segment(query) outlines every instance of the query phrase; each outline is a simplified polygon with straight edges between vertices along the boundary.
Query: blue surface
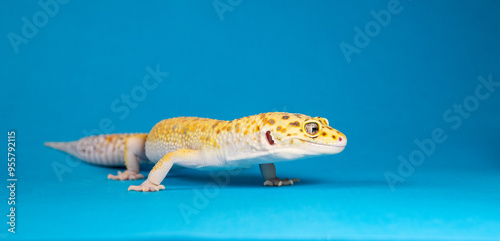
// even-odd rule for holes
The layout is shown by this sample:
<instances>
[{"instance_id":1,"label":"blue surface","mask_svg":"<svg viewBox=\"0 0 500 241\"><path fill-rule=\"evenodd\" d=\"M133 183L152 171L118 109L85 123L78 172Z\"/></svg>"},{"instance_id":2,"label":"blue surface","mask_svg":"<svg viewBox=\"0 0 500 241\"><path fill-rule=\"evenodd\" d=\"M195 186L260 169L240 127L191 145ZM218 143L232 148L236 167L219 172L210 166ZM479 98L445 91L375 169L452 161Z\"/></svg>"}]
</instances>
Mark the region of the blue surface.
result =
<instances>
[{"instance_id":1,"label":"blue surface","mask_svg":"<svg viewBox=\"0 0 500 241\"><path fill-rule=\"evenodd\" d=\"M1 32L6 37L0 38L1 121L3 133L16 130L16 186L16 234L7 233L8 189L1 190L3 227L0 231L0 240L34 240L235 239L434 240L500 240L500 86L484 87L484 81L499 82L500 50L500 1L402 1L395 8L392 1L246 1L229 3L221 0L230 10L219 16L211 1L71 1L59 7L43 25L43 8L35 1L0 1ZM179 116L195 116L229 119L270 111L296 112L328 118L332 126L345 133L349 140L348 148L341 154L277 164L278 176L300 178L303 182L292 187L265 188L256 166L231 177L229 183L220 187L210 173L184 169L172 171L164 182L168 190L157 193L126 192L127 187L140 181L121 182L106 180L107 175L120 169L97 167L73 160L42 145L43 141L69 141L100 132L147 132L159 120ZM38 16L38 31L18 45L10 43L11 33L23 36L23 16L31 22ZM154 78L147 79L144 87L143 79L150 74L147 67L169 73L153 88ZM374 16L389 10L393 12L384 25L376 24ZM355 33L358 28L364 32L367 25L371 34L364 39ZM349 44L355 52L346 56L341 49ZM5 159L2 177L8 179ZM129 105L122 100L132 95ZM465 108L462 113L455 112L455 108ZM145 166L142 173L147 174L150 167Z\"/></svg>"}]
</instances>

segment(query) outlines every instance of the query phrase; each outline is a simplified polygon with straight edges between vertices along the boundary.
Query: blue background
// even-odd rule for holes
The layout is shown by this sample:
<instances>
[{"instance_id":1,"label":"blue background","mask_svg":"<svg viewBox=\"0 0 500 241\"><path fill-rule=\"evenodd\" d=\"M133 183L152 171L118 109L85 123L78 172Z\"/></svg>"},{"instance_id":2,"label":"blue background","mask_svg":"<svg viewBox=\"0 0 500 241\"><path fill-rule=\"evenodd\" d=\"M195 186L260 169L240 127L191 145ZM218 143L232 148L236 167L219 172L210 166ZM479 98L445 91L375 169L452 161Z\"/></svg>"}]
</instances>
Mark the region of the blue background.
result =
<instances>
[{"instance_id":1,"label":"blue background","mask_svg":"<svg viewBox=\"0 0 500 241\"><path fill-rule=\"evenodd\" d=\"M219 16L212 1L70 1L59 8L27 43L19 45L17 54L8 37L10 32L22 36L23 16L30 21L43 8L35 1L0 1L0 40L1 120L2 134L12 129L17 132L16 234L7 234L7 188L1 190L2 213L1 240L173 239L355 239L366 240L441 239L500 240L500 92L498 87L458 124L443 117L447 110L470 99L480 82L478 75L499 82L500 50L500 1L401 1L399 12L348 61L339 46L343 42L354 46L355 26L363 30L375 20L370 11L379 12L388 8L389 1L244 1L234 6L222 0L231 10ZM230 119L271 111L284 111L326 117L332 126L346 134L350 143L341 154L277 164L278 177L298 177L303 181L294 187L264 188L257 166L232 176L228 185L214 188L210 173L184 169L172 171L164 182L168 190L157 193L126 192L127 187L142 181L108 181L105 176L118 170L80 163L43 146L43 141L67 141L79 139L103 121L111 123L111 132L148 132L157 121L170 117L191 116ZM126 113L110 106L141 86L148 66L171 74ZM399 156L407 159L419 150L414 140L430 139L435 128L441 128L447 137L411 173L401 177ZM385 176L389 172L399 176L405 181L390 187ZM191 207L195 214L183 215L180 207ZM1 174L7 180L6 159ZM7 136L1 139L6 147Z\"/></svg>"}]
</instances>

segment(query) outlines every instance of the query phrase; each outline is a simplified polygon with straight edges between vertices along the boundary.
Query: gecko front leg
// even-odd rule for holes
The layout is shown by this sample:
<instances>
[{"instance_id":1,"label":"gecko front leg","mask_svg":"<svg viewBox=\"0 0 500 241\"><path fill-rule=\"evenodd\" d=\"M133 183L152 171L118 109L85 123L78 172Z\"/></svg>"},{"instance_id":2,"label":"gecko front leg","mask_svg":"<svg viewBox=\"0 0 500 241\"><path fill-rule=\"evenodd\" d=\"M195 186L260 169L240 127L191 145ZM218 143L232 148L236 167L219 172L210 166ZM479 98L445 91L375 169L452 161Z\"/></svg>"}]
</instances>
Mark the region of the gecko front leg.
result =
<instances>
[{"instance_id":1,"label":"gecko front leg","mask_svg":"<svg viewBox=\"0 0 500 241\"><path fill-rule=\"evenodd\" d=\"M125 163L127 170L123 172L118 171L117 175L108 174L108 179L119 180L130 180L145 179L144 175L139 173L140 167L139 163L141 159L142 160L146 159L145 152L145 147L146 135L135 135L137 136L132 136L125 139L124 144L124 157Z\"/></svg>"},{"instance_id":2,"label":"gecko front leg","mask_svg":"<svg viewBox=\"0 0 500 241\"><path fill-rule=\"evenodd\" d=\"M128 191L132 190L137 191L147 192L152 191L157 191L165 189L165 185L161 185L161 183L168 173L173 165L175 163L194 160L200 158L200 151L187 149L182 149L168 153L161 158L155 165L149 174L147 180L143 182L140 186L136 186L132 185L128 188Z\"/></svg>"},{"instance_id":3,"label":"gecko front leg","mask_svg":"<svg viewBox=\"0 0 500 241\"><path fill-rule=\"evenodd\" d=\"M291 180L287 178L283 179L277 178L276 175L276 169L274 164L272 163L268 163L266 164L261 164L259 165L261 173L264 179L266 180L263 185L266 186L272 186L293 185L295 181L296 182L300 182L300 180L296 178L291 179Z\"/></svg>"}]
</instances>

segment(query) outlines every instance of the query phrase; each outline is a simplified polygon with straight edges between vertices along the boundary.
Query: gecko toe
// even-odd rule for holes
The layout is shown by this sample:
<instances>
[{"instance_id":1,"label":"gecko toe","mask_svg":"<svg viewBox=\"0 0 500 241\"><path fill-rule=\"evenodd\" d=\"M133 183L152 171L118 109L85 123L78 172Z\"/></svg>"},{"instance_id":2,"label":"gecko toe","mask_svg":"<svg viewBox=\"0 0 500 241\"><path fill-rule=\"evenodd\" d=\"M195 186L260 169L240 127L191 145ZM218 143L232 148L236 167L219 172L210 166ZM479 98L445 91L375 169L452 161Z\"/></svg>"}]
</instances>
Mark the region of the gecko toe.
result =
<instances>
[{"instance_id":1,"label":"gecko toe","mask_svg":"<svg viewBox=\"0 0 500 241\"><path fill-rule=\"evenodd\" d=\"M140 186L136 186L132 185L130 187L129 185L128 191L132 191L130 190L137 191L142 191L142 187L141 189Z\"/></svg>"},{"instance_id":2,"label":"gecko toe","mask_svg":"<svg viewBox=\"0 0 500 241\"><path fill-rule=\"evenodd\" d=\"M119 170L117 175L108 174L108 179L117 180L133 180L142 179L146 178L141 174L136 172L130 171L126 170L128 171L122 172L120 171Z\"/></svg>"},{"instance_id":3,"label":"gecko toe","mask_svg":"<svg viewBox=\"0 0 500 241\"><path fill-rule=\"evenodd\" d=\"M285 178L286 179L272 178L274 179L266 180L263 185L266 186L274 186L278 187L282 186L295 185L293 184L300 181L300 180L296 178L291 179Z\"/></svg>"},{"instance_id":4,"label":"gecko toe","mask_svg":"<svg viewBox=\"0 0 500 241\"><path fill-rule=\"evenodd\" d=\"M158 185L154 184L147 180L142 183L142 184L138 186L134 186L134 185L129 186L128 191L133 190L133 191L144 192L157 192L165 189L165 186L163 185Z\"/></svg>"}]
</instances>

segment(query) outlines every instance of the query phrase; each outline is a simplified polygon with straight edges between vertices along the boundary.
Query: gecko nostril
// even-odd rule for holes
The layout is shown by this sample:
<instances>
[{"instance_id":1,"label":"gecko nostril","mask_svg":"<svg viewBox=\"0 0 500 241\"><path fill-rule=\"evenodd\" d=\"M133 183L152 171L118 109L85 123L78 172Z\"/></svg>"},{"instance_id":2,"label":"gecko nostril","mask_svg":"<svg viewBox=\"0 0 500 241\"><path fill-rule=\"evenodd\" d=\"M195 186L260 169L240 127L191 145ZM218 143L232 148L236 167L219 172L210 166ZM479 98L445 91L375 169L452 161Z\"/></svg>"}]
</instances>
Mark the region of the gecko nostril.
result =
<instances>
[{"instance_id":1,"label":"gecko nostril","mask_svg":"<svg viewBox=\"0 0 500 241\"><path fill-rule=\"evenodd\" d=\"M342 137L339 137L339 141L342 141L343 140Z\"/></svg>"}]
</instances>

